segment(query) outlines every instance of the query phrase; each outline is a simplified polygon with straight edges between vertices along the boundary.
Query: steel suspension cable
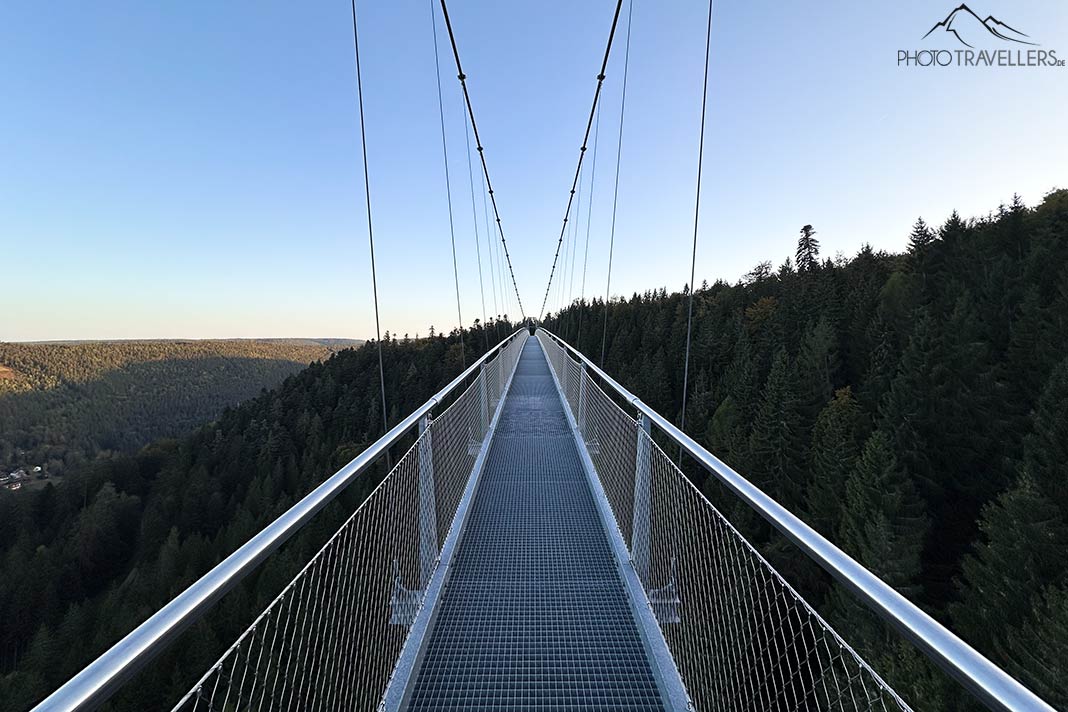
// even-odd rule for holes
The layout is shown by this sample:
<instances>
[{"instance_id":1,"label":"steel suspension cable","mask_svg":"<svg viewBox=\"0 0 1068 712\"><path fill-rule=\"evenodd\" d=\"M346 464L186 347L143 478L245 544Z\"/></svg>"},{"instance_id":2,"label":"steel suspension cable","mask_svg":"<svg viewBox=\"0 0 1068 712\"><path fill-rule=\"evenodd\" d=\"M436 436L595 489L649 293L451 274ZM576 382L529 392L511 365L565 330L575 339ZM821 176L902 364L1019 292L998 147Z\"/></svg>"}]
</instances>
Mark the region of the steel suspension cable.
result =
<instances>
[{"instance_id":1,"label":"steel suspension cable","mask_svg":"<svg viewBox=\"0 0 1068 712\"><path fill-rule=\"evenodd\" d=\"M493 209L498 231L515 292L515 296L521 313L525 319L525 314L515 277L512 262L508 250L499 211L493 189L484 152L484 148L479 135L468 88L466 84L466 76L463 71L456 40L445 0L440 0L440 5L445 23L449 36L459 80L462 88L466 106L487 185L487 189Z\"/></svg>"},{"instance_id":2,"label":"steel suspension cable","mask_svg":"<svg viewBox=\"0 0 1068 712\"><path fill-rule=\"evenodd\" d=\"M386 397L378 299L375 254L374 248L367 148L364 107L355 0L351 0L351 13L354 42L354 47L361 143L362 162L365 186L365 196L372 279L373 298L375 315L376 339L381 395L383 433L388 432L387 405ZM391 469L389 453L386 451L387 469Z\"/></svg>"},{"instance_id":3,"label":"steel suspension cable","mask_svg":"<svg viewBox=\"0 0 1068 712\"><path fill-rule=\"evenodd\" d=\"M614 247L614 241L618 201L622 143L624 124L627 82L629 66L629 56L633 7L633 0L631 0L628 11L628 24L625 54L620 114L615 172L613 201L610 236L606 290L604 304L604 316L600 365L604 366L606 351L611 275Z\"/></svg>"},{"instance_id":4,"label":"steel suspension cable","mask_svg":"<svg viewBox=\"0 0 1068 712\"><path fill-rule=\"evenodd\" d=\"M434 10L433 0L430 0L435 66L435 76L437 84L437 89L443 158L449 219L450 234L458 319L458 330L461 348L462 369L466 369L466 358L463 334L464 322L462 317L456 251L455 229L451 196L451 183L449 169L444 114L436 24L436 14Z\"/></svg>"},{"instance_id":5,"label":"steel suspension cable","mask_svg":"<svg viewBox=\"0 0 1068 712\"><path fill-rule=\"evenodd\" d=\"M485 348L488 352L490 347L488 331L489 326L486 320L486 303L484 293L484 285L478 227L478 220L475 195L475 186L473 180L473 171L471 157L469 123L465 112L465 131L466 153L468 169L472 211L472 223L474 231L477 263L478 268L480 293L483 318L483 332L485 339Z\"/></svg>"},{"instance_id":6,"label":"steel suspension cable","mask_svg":"<svg viewBox=\"0 0 1068 712\"><path fill-rule=\"evenodd\" d=\"M694 283L700 207L704 141L708 91L708 80L713 0L709 0L704 64L702 103L700 125L700 131L695 204L693 237L687 323L687 334L684 367L684 379L679 430L684 431L685 422L688 385L688 374L690 358L692 333L692 322L695 287ZM681 462L682 450L680 446L679 458Z\"/></svg>"},{"instance_id":7,"label":"steel suspension cable","mask_svg":"<svg viewBox=\"0 0 1068 712\"><path fill-rule=\"evenodd\" d=\"M581 344L581 336L584 308L583 308L589 251L589 242L591 227L598 147L599 141L600 105L597 110L594 133L593 155L591 168L590 191L587 203L587 221L582 276L580 292L580 307L578 317L576 344Z\"/></svg>"},{"instance_id":8,"label":"steel suspension cable","mask_svg":"<svg viewBox=\"0 0 1068 712\"><path fill-rule=\"evenodd\" d=\"M564 239L580 173L595 115L606 75L606 71L623 1L617 0L610 31L605 50L589 115L570 192L556 249L542 305L539 314L544 317L546 307L562 244Z\"/></svg>"}]
</instances>

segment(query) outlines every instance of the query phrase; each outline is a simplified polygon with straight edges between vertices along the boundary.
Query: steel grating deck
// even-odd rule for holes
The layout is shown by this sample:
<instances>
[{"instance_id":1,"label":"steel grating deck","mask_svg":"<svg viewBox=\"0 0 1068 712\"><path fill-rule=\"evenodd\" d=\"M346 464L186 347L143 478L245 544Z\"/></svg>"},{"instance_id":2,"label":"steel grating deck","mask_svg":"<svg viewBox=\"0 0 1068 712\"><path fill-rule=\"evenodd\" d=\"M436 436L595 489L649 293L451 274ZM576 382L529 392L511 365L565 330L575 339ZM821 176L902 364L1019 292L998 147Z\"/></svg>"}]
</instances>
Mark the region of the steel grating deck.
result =
<instances>
[{"instance_id":1,"label":"steel grating deck","mask_svg":"<svg viewBox=\"0 0 1068 712\"><path fill-rule=\"evenodd\" d=\"M554 382L537 340L529 339L524 346L452 566L414 683L408 703L409 710L665 710Z\"/></svg>"}]
</instances>

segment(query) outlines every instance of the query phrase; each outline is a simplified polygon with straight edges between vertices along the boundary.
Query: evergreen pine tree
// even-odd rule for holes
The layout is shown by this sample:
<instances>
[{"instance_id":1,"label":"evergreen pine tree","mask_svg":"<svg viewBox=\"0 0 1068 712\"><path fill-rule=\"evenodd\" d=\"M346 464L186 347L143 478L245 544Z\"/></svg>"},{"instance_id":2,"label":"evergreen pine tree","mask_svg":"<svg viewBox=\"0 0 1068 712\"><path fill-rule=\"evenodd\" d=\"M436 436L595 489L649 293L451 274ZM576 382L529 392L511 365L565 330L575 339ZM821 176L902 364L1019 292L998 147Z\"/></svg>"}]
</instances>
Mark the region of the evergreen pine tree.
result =
<instances>
[{"instance_id":1,"label":"evergreen pine tree","mask_svg":"<svg viewBox=\"0 0 1068 712\"><path fill-rule=\"evenodd\" d=\"M745 423L739 414L739 410L732 397L726 396L712 415L706 431L706 438L711 452L722 459L733 468L739 471L748 471L748 463L746 458L747 448L747 439L745 433Z\"/></svg>"},{"instance_id":2,"label":"evergreen pine tree","mask_svg":"<svg viewBox=\"0 0 1068 712\"><path fill-rule=\"evenodd\" d=\"M954 281L975 265L967 259L967 249L968 226L955 209L938 232L939 239L933 242L929 247L925 261L925 270L929 277L927 298L929 303L936 303L942 309L947 311L952 308L952 302L942 298L950 291ZM941 280L938 275L945 275Z\"/></svg>"},{"instance_id":3,"label":"evergreen pine tree","mask_svg":"<svg viewBox=\"0 0 1068 712\"><path fill-rule=\"evenodd\" d=\"M909 253L914 256L921 255L923 252L935 239L933 231L929 227L921 216L913 226L912 232L909 237Z\"/></svg>"},{"instance_id":4,"label":"evergreen pine tree","mask_svg":"<svg viewBox=\"0 0 1068 712\"><path fill-rule=\"evenodd\" d=\"M858 432L862 413L848 386L837 391L834 398L819 415L813 430L810 464L812 482L807 500L808 524L826 536L834 539L838 531L843 509L842 495L847 480L854 467L858 454Z\"/></svg>"},{"instance_id":5,"label":"evergreen pine tree","mask_svg":"<svg viewBox=\"0 0 1068 712\"><path fill-rule=\"evenodd\" d=\"M1037 402L1051 368L1061 354L1057 352L1054 335L1056 331L1048 306L1044 303L1038 288L1033 285L1027 289L1010 326L1010 337L1007 360L1012 366L1009 375L1014 382L1021 409L1030 407Z\"/></svg>"},{"instance_id":6,"label":"evergreen pine tree","mask_svg":"<svg viewBox=\"0 0 1068 712\"><path fill-rule=\"evenodd\" d=\"M746 330L742 328L736 341L731 361L723 377L723 392L725 397L731 398L740 416L745 420L751 419L757 407L759 398L756 365L753 360L751 343Z\"/></svg>"},{"instance_id":7,"label":"evergreen pine tree","mask_svg":"<svg viewBox=\"0 0 1068 712\"><path fill-rule=\"evenodd\" d=\"M750 341L744 324L738 323L738 337L735 341L730 362L723 375L719 390L723 397L709 421L705 433L705 438L711 452L739 472L749 472L748 439L753 415L759 403L756 369L752 359ZM756 515L732 496L728 495L715 478L709 476L702 488L706 495L736 525L749 531L756 522Z\"/></svg>"},{"instance_id":8,"label":"evergreen pine tree","mask_svg":"<svg viewBox=\"0 0 1068 712\"><path fill-rule=\"evenodd\" d=\"M1063 513L1068 513L1068 357L1052 371L1033 416L1033 432L1026 437L1024 445L1024 470L1036 483L1043 493L1057 503Z\"/></svg>"},{"instance_id":9,"label":"evergreen pine tree","mask_svg":"<svg viewBox=\"0 0 1068 712\"><path fill-rule=\"evenodd\" d=\"M1022 682L1056 709L1068 709L1068 580L1057 586L1047 588L1034 607L1023 627L1009 633L1003 658L1008 672Z\"/></svg>"},{"instance_id":10,"label":"evergreen pine tree","mask_svg":"<svg viewBox=\"0 0 1068 712\"><path fill-rule=\"evenodd\" d=\"M909 477L916 481L928 502L941 496L944 485L931 466L931 436L939 428L933 406L945 393L941 386L944 379L943 369L939 366L934 321L926 311L919 310L915 326L890 387L879 408L879 428L889 436L891 449Z\"/></svg>"},{"instance_id":11,"label":"evergreen pine tree","mask_svg":"<svg viewBox=\"0 0 1068 712\"><path fill-rule=\"evenodd\" d=\"M688 430L698 434L705 428L711 417L713 401L707 373L702 367L697 374L693 381L690 398L687 404L686 424Z\"/></svg>"},{"instance_id":12,"label":"evergreen pine tree","mask_svg":"<svg viewBox=\"0 0 1068 712\"><path fill-rule=\"evenodd\" d=\"M840 365L839 363L837 339L834 330L825 318L821 318L818 322L807 330L802 340L800 352L797 361L797 378L800 408L807 425L811 427L819 413L830 402L834 395L834 387Z\"/></svg>"},{"instance_id":13,"label":"evergreen pine tree","mask_svg":"<svg viewBox=\"0 0 1068 712\"><path fill-rule=\"evenodd\" d=\"M785 350L780 350L774 358L761 398L761 404L756 414L748 444L749 460L752 476L762 488L789 508L796 508L802 502L801 449L799 439L801 429L796 396Z\"/></svg>"},{"instance_id":14,"label":"evergreen pine tree","mask_svg":"<svg viewBox=\"0 0 1068 712\"><path fill-rule=\"evenodd\" d=\"M819 241L814 237L816 233L811 225L806 225L801 228L796 254L796 262L798 272L803 272L815 270L818 267Z\"/></svg>"},{"instance_id":15,"label":"evergreen pine tree","mask_svg":"<svg viewBox=\"0 0 1068 712\"><path fill-rule=\"evenodd\" d=\"M1031 478L1025 475L1020 481L983 510L980 526L984 539L963 562L961 600L950 608L953 620L964 638L987 654L994 654L1007 630L1018 627L1028 610L1028 604L1041 590L1063 574L1068 566L1068 527L1062 511L1042 493Z\"/></svg>"},{"instance_id":16,"label":"evergreen pine tree","mask_svg":"<svg viewBox=\"0 0 1068 712\"><path fill-rule=\"evenodd\" d=\"M915 595L918 591L916 579L920 571L920 554L928 524L924 506L910 480L898 466L886 434L877 430L868 439L845 486L845 509L839 531L842 546L890 585L906 595Z\"/></svg>"},{"instance_id":17,"label":"evergreen pine tree","mask_svg":"<svg viewBox=\"0 0 1068 712\"><path fill-rule=\"evenodd\" d=\"M928 284L928 274L930 270L929 259L929 248L935 240L934 233L920 216L913 226L909 239L909 264L912 271L919 275L921 288L926 292Z\"/></svg>"},{"instance_id":18,"label":"evergreen pine tree","mask_svg":"<svg viewBox=\"0 0 1068 712\"><path fill-rule=\"evenodd\" d=\"M956 210L953 210L950 216L940 230L940 236L944 239L955 239L961 236L967 227L965 222Z\"/></svg>"},{"instance_id":19,"label":"evergreen pine tree","mask_svg":"<svg viewBox=\"0 0 1068 712\"><path fill-rule=\"evenodd\" d=\"M1002 443L1011 441L1007 431L1009 421L1002 405L1006 395L988 344L984 339L976 308L969 292L965 290L957 299L952 312L940 332L938 366L939 381L931 405L937 414L932 432L932 464L942 486L966 495L976 505L968 520L973 521L978 513L978 504L989 500L1010 484L1013 474L1006 459L997 457ZM959 508L961 502L949 502L949 506Z\"/></svg>"},{"instance_id":20,"label":"evergreen pine tree","mask_svg":"<svg viewBox=\"0 0 1068 712\"><path fill-rule=\"evenodd\" d=\"M873 344L858 392L858 399L868 412L877 412L880 405L889 391L899 359L899 348L893 330L878 312L869 326L868 334Z\"/></svg>"},{"instance_id":21,"label":"evergreen pine tree","mask_svg":"<svg viewBox=\"0 0 1068 712\"><path fill-rule=\"evenodd\" d=\"M783 331L784 320L780 316L780 305L776 297L766 296L760 298L745 309L746 327L749 338L752 358L756 373L766 373L770 368L770 361L776 352L785 342Z\"/></svg>"},{"instance_id":22,"label":"evergreen pine tree","mask_svg":"<svg viewBox=\"0 0 1068 712\"><path fill-rule=\"evenodd\" d=\"M867 441L845 486L843 512L837 541L844 550L898 591L908 596L915 596L919 590L917 582L921 569L921 554L928 524L923 504L905 473L898 466L887 435L876 430ZM832 607L851 634L851 638L864 648L872 650L889 641L887 628L874 618L853 595L837 587L832 595Z\"/></svg>"}]
</instances>

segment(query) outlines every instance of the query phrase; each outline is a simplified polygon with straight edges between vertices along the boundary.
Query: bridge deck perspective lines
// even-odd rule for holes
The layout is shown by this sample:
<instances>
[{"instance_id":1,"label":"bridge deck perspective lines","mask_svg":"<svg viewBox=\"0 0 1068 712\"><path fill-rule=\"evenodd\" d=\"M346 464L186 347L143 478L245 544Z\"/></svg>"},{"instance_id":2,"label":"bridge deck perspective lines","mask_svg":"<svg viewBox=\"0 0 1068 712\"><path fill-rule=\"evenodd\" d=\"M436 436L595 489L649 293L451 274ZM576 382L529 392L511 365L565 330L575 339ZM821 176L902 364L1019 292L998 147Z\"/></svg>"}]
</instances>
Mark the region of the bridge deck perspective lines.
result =
<instances>
[{"instance_id":1,"label":"bridge deck perspective lines","mask_svg":"<svg viewBox=\"0 0 1068 712\"><path fill-rule=\"evenodd\" d=\"M488 455L422 657L414 671L408 710L661 710L665 708L615 560L558 393L537 339L525 343Z\"/></svg>"}]
</instances>

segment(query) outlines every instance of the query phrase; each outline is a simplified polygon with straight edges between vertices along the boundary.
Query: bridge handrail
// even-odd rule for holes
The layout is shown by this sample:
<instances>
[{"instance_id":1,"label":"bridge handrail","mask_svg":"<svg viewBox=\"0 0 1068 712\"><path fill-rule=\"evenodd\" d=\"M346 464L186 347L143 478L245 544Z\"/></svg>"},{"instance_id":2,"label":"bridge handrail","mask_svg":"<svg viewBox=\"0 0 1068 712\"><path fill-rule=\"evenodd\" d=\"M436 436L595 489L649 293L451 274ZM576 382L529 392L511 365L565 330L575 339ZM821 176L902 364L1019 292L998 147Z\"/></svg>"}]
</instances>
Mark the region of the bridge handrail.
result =
<instances>
[{"instance_id":1,"label":"bridge handrail","mask_svg":"<svg viewBox=\"0 0 1068 712\"><path fill-rule=\"evenodd\" d=\"M222 597L334 499L412 429L432 410L522 332L523 328L517 330L472 364L440 391L365 450L145 621L34 708L33 712L71 712L94 709L108 699L127 680L168 646L183 631L198 620Z\"/></svg>"},{"instance_id":2,"label":"bridge handrail","mask_svg":"<svg viewBox=\"0 0 1068 712\"><path fill-rule=\"evenodd\" d=\"M625 388L570 344L546 329L538 329L556 342L641 414L645 415L665 434L737 496L849 590L882 619L890 624L926 656L957 681L987 708L1001 712L1055 712L1052 707L906 598L809 526L799 518L708 451Z\"/></svg>"}]
</instances>

